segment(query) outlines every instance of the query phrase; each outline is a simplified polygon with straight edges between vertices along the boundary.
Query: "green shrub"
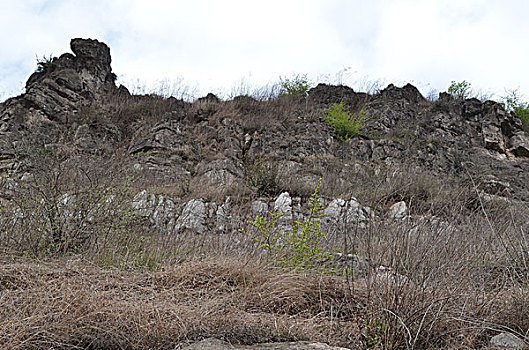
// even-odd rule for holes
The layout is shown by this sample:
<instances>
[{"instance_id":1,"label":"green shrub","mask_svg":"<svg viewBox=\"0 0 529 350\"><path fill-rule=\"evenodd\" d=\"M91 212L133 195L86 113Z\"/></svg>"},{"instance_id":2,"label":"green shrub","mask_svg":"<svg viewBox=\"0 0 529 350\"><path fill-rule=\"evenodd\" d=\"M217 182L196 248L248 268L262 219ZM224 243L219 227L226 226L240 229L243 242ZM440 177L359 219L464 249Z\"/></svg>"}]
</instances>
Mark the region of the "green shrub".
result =
<instances>
[{"instance_id":1,"label":"green shrub","mask_svg":"<svg viewBox=\"0 0 529 350\"><path fill-rule=\"evenodd\" d=\"M304 98L308 97L308 93L310 89L310 82L306 74L302 75L298 74L289 79L290 78L284 78L280 77L280 87L279 96L291 96L295 97Z\"/></svg>"},{"instance_id":2,"label":"green shrub","mask_svg":"<svg viewBox=\"0 0 529 350\"><path fill-rule=\"evenodd\" d=\"M368 111L364 108L357 114L352 114L344 105L342 101L338 104L334 103L325 113L326 120L334 129L337 133L339 138L342 142L356 136L360 135L362 130L365 126L366 121L370 119L367 117Z\"/></svg>"},{"instance_id":3,"label":"green shrub","mask_svg":"<svg viewBox=\"0 0 529 350\"><path fill-rule=\"evenodd\" d=\"M452 95L458 99L465 99L469 97L471 84L464 80L460 82L458 82L452 81L451 84L448 89L448 93Z\"/></svg>"},{"instance_id":4,"label":"green shrub","mask_svg":"<svg viewBox=\"0 0 529 350\"><path fill-rule=\"evenodd\" d=\"M57 61L56 63L57 58L51 56L47 57L43 56L42 58L37 58L37 67L36 72L40 73L43 72L48 73L54 71L57 66Z\"/></svg>"},{"instance_id":5,"label":"green shrub","mask_svg":"<svg viewBox=\"0 0 529 350\"><path fill-rule=\"evenodd\" d=\"M320 213L324 207L318 203L318 194L321 183L320 179L311 197L309 214L305 218L303 222L299 221L295 221L290 230L283 231L278 223L279 219L284 215L280 212L269 212L266 217L257 216L254 221L246 221L253 229L254 233L250 233L243 229L239 230L247 235L258 245L258 249L266 251L267 257L267 261L281 267L290 268L295 270L300 269L307 269L314 268L317 260L322 259L329 258L334 251L325 251L321 244L322 240L327 240L326 235L322 231L318 219L324 216Z\"/></svg>"},{"instance_id":6,"label":"green shrub","mask_svg":"<svg viewBox=\"0 0 529 350\"><path fill-rule=\"evenodd\" d=\"M522 96L518 90L509 90L507 95L502 97L500 103L506 110L510 112L514 112L517 116L522 122L525 128L529 126L529 103L522 101Z\"/></svg>"}]
</instances>

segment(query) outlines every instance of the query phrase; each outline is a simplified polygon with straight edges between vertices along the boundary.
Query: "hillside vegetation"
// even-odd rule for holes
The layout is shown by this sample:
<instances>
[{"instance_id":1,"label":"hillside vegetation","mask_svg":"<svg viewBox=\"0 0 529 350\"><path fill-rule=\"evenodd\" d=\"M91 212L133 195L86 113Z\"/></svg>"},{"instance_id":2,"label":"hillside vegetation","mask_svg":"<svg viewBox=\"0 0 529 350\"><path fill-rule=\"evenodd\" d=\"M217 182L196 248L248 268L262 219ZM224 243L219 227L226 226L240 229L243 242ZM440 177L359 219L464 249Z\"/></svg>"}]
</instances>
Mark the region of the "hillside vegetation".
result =
<instances>
[{"instance_id":1,"label":"hillside vegetation","mask_svg":"<svg viewBox=\"0 0 529 350\"><path fill-rule=\"evenodd\" d=\"M212 94L190 102L160 94L132 95L126 87L116 85L108 46L96 40L72 39L70 53L39 60L36 72L27 80L25 93L0 104L0 347L10 349L173 349L178 348L295 349L491 349L506 338L520 348L529 344L529 139L524 103L515 92L501 102L468 98L468 82L455 83L435 100L426 99L411 84L363 93L342 85L311 84L302 76L282 80L277 87L223 100Z\"/></svg>"}]
</instances>

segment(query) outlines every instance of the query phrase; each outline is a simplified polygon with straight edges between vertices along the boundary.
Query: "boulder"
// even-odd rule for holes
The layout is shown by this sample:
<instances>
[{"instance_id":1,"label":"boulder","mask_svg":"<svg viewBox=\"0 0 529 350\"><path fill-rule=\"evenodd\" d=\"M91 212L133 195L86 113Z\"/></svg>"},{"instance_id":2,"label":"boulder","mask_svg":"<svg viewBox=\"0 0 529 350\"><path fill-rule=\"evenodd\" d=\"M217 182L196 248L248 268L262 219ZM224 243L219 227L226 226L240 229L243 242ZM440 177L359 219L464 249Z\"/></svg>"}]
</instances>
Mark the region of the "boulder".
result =
<instances>
[{"instance_id":1,"label":"boulder","mask_svg":"<svg viewBox=\"0 0 529 350\"><path fill-rule=\"evenodd\" d=\"M292 220L293 217L292 212L292 200L290 194L287 192L282 192L275 201L274 204L274 211L278 211L282 213L283 213L283 217L280 219L283 221L288 221Z\"/></svg>"},{"instance_id":2,"label":"boulder","mask_svg":"<svg viewBox=\"0 0 529 350\"><path fill-rule=\"evenodd\" d=\"M206 205L204 201L200 199L194 199L187 202L184 207L180 216L176 221L175 226L175 232L180 232L185 230L201 234L205 233L207 229L206 223L207 217Z\"/></svg>"},{"instance_id":3,"label":"boulder","mask_svg":"<svg viewBox=\"0 0 529 350\"><path fill-rule=\"evenodd\" d=\"M505 332L497 335L490 339L490 346L498 347L508 349L514 349L519 350L528 349L529 347L526 343L516 336L511 333L505 333Z\"/></svg>"},{"instance_id":4,"label":"boulder","mask_svg":"<svg viewBox=\"0 0 529 350\"><path fill-rule=\"evenodd\" d=\"M244 175L244 170L241 165L236 165L232 160L226 159L221 159L223 160L204 161L198 164L196 170L197 177L199 177L199 181L205 186L218 187L231 187L241 182Z\"/></svg>"},{"instance_id":5,"label":"boulder","mask_svg":"<svg viewBox=\"0 0 529 350\"><path fill-rule=\"evenodd\" d=\"M345 215L345 220L347 227L353 230L357 228L363 229L367 228L369 224L370 212L369 208L365 207L362 207L358 200L355 198L353 198L347 202L347 210Z\"/></svg>"},{"instance_id":6,"label":"boulder","mask_svg":"<svg viewBox=\"0 0 529 350\"><path fill-rule=\"evenodd\" d=\"M260 200L256 200L251 203L251 209L252 215L253 217L257 216L261 216L261 217L266 215L268 210L268 206L266 202Z\"/></svg>"},{"instance_id":7,"label":"boulder","mask_svg":"<svg viewBox=\"0 0 529 350\"><path fill-rule=\"evenodd\" d=\"M389 210L389 217L393 219L402 219L407 217L409 213L409 210L407 204L403 200L392 205Z\"/></svg>"},{"instance_id":8,"label":"boulder","mask_svg":"<svg viewBox=\"0 0 529 350\"><path fill-rule=\"evenodd\" d=\"M520 131L516 133L510 138L510 150L515 156L522 157L529 157L529 136L524 132Z\"/></svg>"},{"instance_id":9,"label":"boulder","mask_svg":"<svg viewBox=\"0 0 529 350\"><path fill-rule=\"evenodd\" d=\"M336 223L342 216L342 211L346 204L346 203L347 202L342 199L333 199L327 206L324 210L323 213L324 216L323 219L326 223Z\"/></svg>"}]
</instances>

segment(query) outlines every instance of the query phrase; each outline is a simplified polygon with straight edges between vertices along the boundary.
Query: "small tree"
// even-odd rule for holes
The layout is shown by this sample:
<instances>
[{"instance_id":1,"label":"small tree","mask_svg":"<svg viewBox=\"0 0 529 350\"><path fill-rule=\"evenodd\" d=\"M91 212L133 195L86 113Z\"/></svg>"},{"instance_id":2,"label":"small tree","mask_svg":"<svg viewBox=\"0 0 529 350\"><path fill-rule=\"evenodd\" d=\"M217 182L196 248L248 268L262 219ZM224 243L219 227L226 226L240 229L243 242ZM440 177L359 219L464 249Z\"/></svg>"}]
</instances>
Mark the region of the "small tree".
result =
<instances>
[{"instance_id":1,"label":"small tree","mask_svg":"<svg viewBox=\"0 0 529 350\"><path fill-rule=\"evenodd\" d=\"M517 89L515 90L508 90L507 95L502 97L500 102L505 109L510 112L514 112L521 121L526 129L529 125L529 103L522 101L522 96Z\"/></svg>"},{"instance_id":2,"label":"small tree","mask_svg":"<svg viewBox=\"0 0 529 350\"><path fill-rule=\"evenodd\" d=\"M360 135L362 130L365 126L366 121L370 119L367 117L368 111L364 108L357 114L353 114L344 106L343 101L338 104L334 103L325 113L326 120L334 129L337 133L339 138L342 142L356 136Z\"/></svg>"},{"instance_id":3,"label":"small tree","mask_svg":"<svg viewBox=\"0 0 529 350\"><path fill-rule=\"evenodd\" d=\"M460 82L458 82L452 81L451 84L448 89L448 93L452 95L458 99L465 99L469 97L471 84L464 80Z\"/></svg>"},{"instance_id":4,"label":"small tree","mask_svg":"<svg viewBox=\"0 0 529 350\"><path fill-rule=\"evenodd\" d=\"M318 194L321 183L320 178L311 197L309 213L303 221L295 221L289 230L283 231L278 224L279 219L284 215L279 212L268 212L266 217L257 216L254 221L246 221L253 229L252 233L247 232L244 228L239 230L249 236L257 245L259 249L266 251L267 261L279 266L295 269L307 269L314 268L317 260L330 257L335 250L329 251L325 251L321 244L322 240L327 240L326 235L321 231L321 227L318 219L324 216L320 213L324 208L318 201Z\"/></svg>"},{"instance_id":5,"label":"small tree","mask_svg":"<svg viewBox=\"0 0 529 350\"><path fill-rule=\"evenodd\" d=\"M310 82L306 74L302 75L298 74L290 78L284 78L280 77L280 87L279 96L291 96L300 98L304 98L308 97L308 93L310 89Z\"/></svg>"}]
</instances>

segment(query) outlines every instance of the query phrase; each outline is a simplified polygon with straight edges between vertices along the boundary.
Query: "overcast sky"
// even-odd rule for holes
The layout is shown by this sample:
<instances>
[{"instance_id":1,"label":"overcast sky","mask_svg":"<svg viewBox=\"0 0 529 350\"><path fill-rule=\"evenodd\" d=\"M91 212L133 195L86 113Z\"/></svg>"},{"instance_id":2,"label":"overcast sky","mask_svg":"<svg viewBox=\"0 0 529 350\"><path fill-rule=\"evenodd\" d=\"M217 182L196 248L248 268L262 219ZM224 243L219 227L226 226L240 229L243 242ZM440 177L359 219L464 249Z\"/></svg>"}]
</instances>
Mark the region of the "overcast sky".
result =
<instances>
[{"instance_id":1,"label":"overcast sky","mask_svg":"<svg viewBox=\"0 0 529 350\"><path fill-rule=\"evenodd\" d=\"M23 92L25 82L36 66L36 58L70 52L69 40L76 37L94 38L107 43L111 50L113 70L121 82L133 90L142 86L154 90L162 80L196 88L200 94L227 92L242 83L258 86L297 74L307 74L312 81L344 82L356 89L366 88L372 82L403 84L410 82L415 85L426 95L432 90L445 91L452 80L470 82L472 87L485 93L505 94L505 89L519 89L529 100L529 41L528 0L270 0L264 1L234 0L0 0L0 100Z\"/></svg>"}]
</instances>

